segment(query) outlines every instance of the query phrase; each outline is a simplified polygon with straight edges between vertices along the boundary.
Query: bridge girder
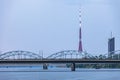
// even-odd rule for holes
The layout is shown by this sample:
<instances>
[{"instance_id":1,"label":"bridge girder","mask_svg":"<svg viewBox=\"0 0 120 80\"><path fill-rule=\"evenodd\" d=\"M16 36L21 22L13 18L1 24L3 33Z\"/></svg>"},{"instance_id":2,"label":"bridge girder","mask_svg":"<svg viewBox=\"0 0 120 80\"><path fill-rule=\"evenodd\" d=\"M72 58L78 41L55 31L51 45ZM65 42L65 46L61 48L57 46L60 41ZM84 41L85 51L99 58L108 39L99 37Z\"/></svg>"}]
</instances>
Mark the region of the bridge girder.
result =
<instances>
[{"instance_id":1,"label":"bridge girder","mask_svg":"<svg viewBox=\"0 0 120 80\"><path fill-rule=\"evenodd\" d=\"M67 58L75 59L73 58L78 59L84 59L82 58L91 59L109 59L107 58L112 59L120 59L120 50L117 50L112 53L115 53L110 56L108 56L108 53L104 54L100 56L94 56L84 51L83 52L79 52L76 50L63 50L65 51L61 51L53 54L47 57L46 59L69 59ZM0 54L0 59L42 59L43 57L35 53L27 51L18 50L16 51L12 51L6 52L2 54Z\"/></svg>"},{"instance_id":2,"label":"bridge girder","mask_svg":"<svg viewBox=\"0 0 120 80\"><path fill-rule=\"evenodd\" d=\"M42 56L39 55L35 53L27 51L17 50L19 51L12 51L6 52L2 54L0 54L0 59L42 59Z\"/></svg>"},{"instance_id":3,"label":"bridge girder","mask_svg":"<svg viewBox=\"0 0 120 80\"><path fill-rule=\"evenodd\" d=\"M49 59L56 59L57 58L61 59L74 58L81 58L79 59L84 58L96 58L90 54L89 54L86 52L79 52L76 50L63 50L65 51L61 51L53 54L47 57Z\"/></svg>"}]
</instances>

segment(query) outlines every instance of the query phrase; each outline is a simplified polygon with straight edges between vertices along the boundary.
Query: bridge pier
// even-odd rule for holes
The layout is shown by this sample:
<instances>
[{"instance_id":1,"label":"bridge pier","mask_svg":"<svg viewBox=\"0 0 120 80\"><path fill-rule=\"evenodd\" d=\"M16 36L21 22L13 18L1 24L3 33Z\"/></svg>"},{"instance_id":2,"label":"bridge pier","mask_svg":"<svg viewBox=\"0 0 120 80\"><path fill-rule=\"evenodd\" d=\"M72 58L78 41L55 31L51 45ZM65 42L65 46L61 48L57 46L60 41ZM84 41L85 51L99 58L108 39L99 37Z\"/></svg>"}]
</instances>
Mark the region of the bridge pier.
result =
<instances>
[{"instance_id":1,"label":"bridge pier","mask_svg":"<svg viewBox=\"0 0 120 80\"><path fill-rule=\"evenodd\" d=\"M96 64L95 68L98 69L100 68L100 64Z\"/></svg>"},{"instance_id":2,"label":"bridge pier","mask_svg":"<svg viewBox=\"0 0 120 80\"><path fill-rule=\"evenodd\" d=\"M75 71L75 63L72 63L71 66L71 71Z\"/></svg>"},{"instance_id":3,"label":"bridge pier","mask_svg":"<svg viewBox=\"0 0 120 80\"><path fill-rule=\"evenodd\" d=\"M48 66L45 62L43 65L43 69L46 70L48 69Z\"/></svg>"}]
</instances>

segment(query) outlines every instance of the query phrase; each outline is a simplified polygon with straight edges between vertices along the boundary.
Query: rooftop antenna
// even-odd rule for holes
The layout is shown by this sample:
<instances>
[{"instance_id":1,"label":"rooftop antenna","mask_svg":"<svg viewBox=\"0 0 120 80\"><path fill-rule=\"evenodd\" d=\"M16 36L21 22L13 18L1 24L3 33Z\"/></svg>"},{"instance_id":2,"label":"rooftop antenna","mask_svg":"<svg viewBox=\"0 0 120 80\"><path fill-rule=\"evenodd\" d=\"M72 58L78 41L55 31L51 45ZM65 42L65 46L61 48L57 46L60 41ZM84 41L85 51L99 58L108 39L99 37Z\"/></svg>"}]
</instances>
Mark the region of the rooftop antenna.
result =
<instances>
[{"instance_id":1,"label":"rooftop antenna","mask_svg":"<svg viewBox=\"0 0 120 80\"><path fill-rule=\"evenodd\" d=\"M111 31L111 33L111 39L113 36Z\"/></svg>"}]
</instances>

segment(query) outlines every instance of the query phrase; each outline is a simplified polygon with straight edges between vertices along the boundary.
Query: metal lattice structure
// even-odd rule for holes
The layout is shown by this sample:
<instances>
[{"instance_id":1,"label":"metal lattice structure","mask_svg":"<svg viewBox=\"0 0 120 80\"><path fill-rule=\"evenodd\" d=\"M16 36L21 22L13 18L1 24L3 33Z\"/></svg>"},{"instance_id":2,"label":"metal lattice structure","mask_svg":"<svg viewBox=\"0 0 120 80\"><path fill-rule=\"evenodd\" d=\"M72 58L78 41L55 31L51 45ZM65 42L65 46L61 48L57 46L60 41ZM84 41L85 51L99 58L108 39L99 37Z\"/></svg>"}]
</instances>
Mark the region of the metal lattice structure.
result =
<instances>
[{"instance_id":1,"label":"metal lattice structure","mask_svg":"<svg viewBox=\"0 0 120 80\"><path fill-rule=\"evenodd\" d=\"M44 58L38 54L32 52L19 50L17 51L11 51L1 54L0 55L0 59L24 59L22 60L27 59L90 59L88 60L95 59L107 59L120 60L120 50L117 50L111 53L115 53L109 56L108 53L99 55L100 56L94 56L84 51L81 52L76 50L66 50L55 53L45 58Z\"/></svg>"},{"instance_id":2,"label":"metal lattice structure","mask_svg":"<svg viewBox=\"0 0 120 80\"><path fill-rule=\"evenodd\" d=\"M120 60L120 50L117 50L112 52L114 54L108 55L109 60L110 59Z\"/></svg>"},{"instance_id":3,"label":"metal lattice structure","mask_svg":"<svg viewBox=\"0 0 120 80\"><path fill-rule=\"evenodd\" d=\"M20 51L12 51L1 54L0 55L0 59L42 59L42 56L39 55L32 52L19 50Z\"/></svg>"},{"instance_id":4,"label":"metal lattice structure","mask_svg":"<svg viewBox=\"0 0 120 80\"><path fill-rule=\"evenodd\" d=\"M81 59L86 58L87 59L91 59L95 58L95 57L91 55L86 52L80 52L76 50L63 50L65 51L61 51L53 54L47 57L47 59Z\"/></svg>"},{"instance_id":5,"label":"metal lattice structure","mask_svg":"<svg viewBox=\"0 0 120 80\"><path fill-rule=\"evenodd\" d=\"M98 59L103 59L101 60L105 59L116 60L118 60L119 59L120 61L120 50L116 50L116 51L109 52L114 54L109 55L109 53L103 54L98 55L100 56L95 56L97 60Z\"/></svg>"}]
</instances>

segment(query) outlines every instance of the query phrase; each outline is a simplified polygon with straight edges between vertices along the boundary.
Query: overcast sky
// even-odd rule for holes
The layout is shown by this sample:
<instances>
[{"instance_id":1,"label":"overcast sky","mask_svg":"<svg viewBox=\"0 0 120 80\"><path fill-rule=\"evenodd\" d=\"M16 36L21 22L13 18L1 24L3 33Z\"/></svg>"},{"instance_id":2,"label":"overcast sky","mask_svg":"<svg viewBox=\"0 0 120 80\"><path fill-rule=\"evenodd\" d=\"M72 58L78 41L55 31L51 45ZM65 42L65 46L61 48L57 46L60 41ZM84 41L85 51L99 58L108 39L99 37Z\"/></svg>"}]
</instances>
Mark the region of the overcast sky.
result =
<instances>
[{"instance_id":1,"label":"overcast sky","mask_svg":"<svg viewBox=\"0 0 120 80\"><path fill-rule=\"evenodd\" d=\"M108 44L108 37L109 39L111 35L110 33L112 32L116 42L116 50L120 49L120 4L120 0L0 0L0 50L2 53L14 50L22 50L29 51L37 53L40 51L43 51L45 57L46 56L64 50L78 50L79 36L79 10L81 6L82 14L82 38L83 50L85 50L89 53L94 54L102 54L107 53Z\"/></svg>"}]
</instances>

